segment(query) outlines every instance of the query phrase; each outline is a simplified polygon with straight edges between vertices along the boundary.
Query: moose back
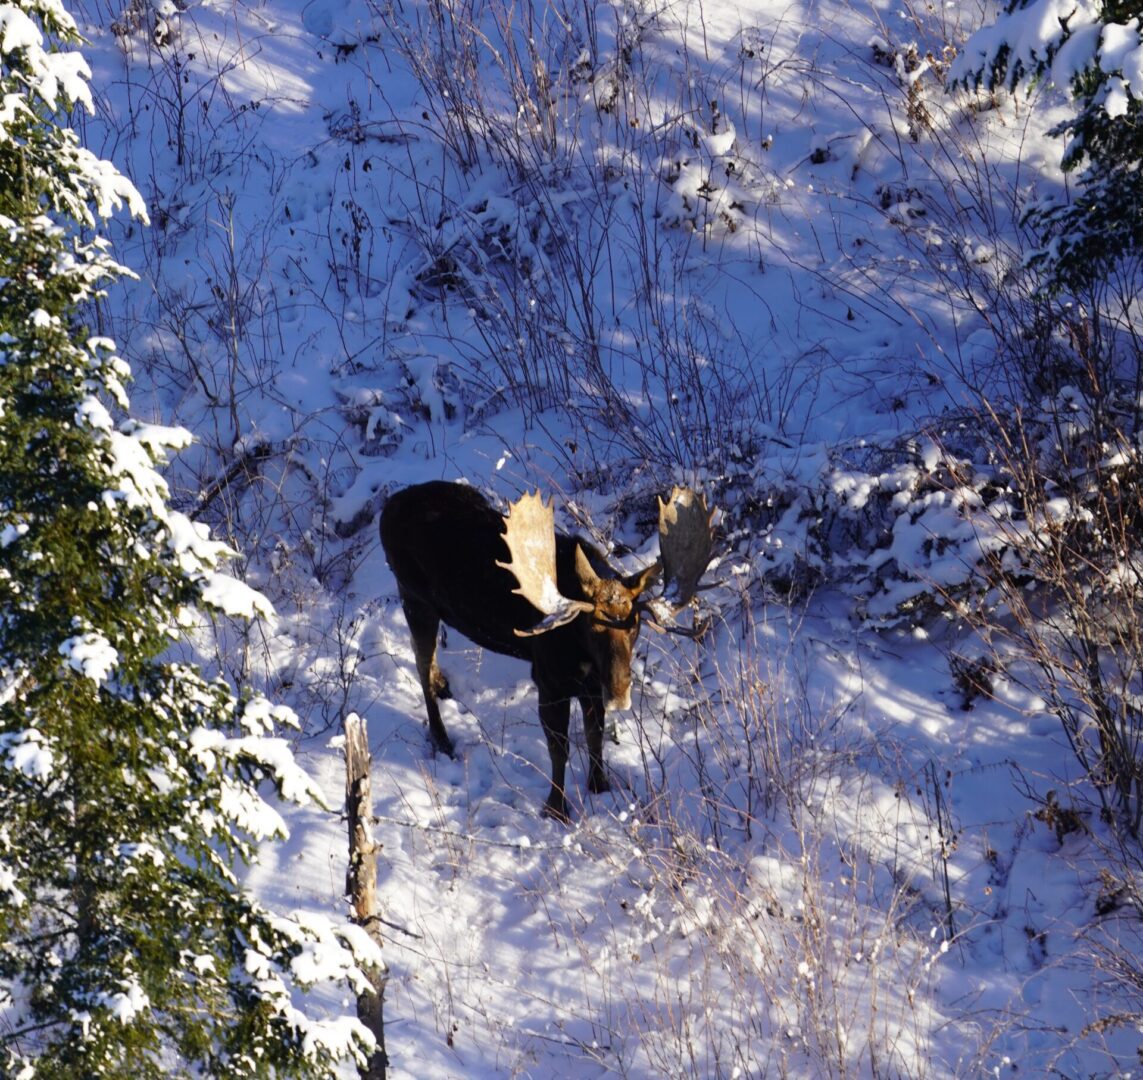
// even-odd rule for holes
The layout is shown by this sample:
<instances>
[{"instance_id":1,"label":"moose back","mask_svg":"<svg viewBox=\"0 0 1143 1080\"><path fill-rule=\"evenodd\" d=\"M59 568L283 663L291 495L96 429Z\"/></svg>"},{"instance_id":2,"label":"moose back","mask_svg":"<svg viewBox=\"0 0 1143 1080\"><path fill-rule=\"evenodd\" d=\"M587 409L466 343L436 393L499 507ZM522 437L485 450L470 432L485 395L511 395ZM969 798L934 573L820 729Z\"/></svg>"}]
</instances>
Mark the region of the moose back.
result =
<instances>
[{"instance_id":1,"label":"moose back","mask_svg":"<svg viewBox=\"0 0 1143 1080\"><path fill-rule=\"evenodd\" d=\"M588 789L596 793L609 788L603 761L604 713L630 707L631 653L643 619L649 615L656 623L689 601L710 556L710 516L700 495L677 487L667 504L660 503L660 559L644 570L628 576L619 575L590 543L555 533L553 509L536 495L523 495L503 517L475 489L460 483L430 482L397 491L386 503L379 520L382 544L397 581L428 714L431 743L437 750L453 755L453 745L441 718L438 699L448 696L448 686L435 657L441 621L484 648L529 661L539 696L539 711L551 761L551 787L544 811L559 820L568 820L565 784L571 699L580 701L589 758ZM650 584L661 576L664 597L655 601L645 597Z\"/></svg>"}]
</instances>

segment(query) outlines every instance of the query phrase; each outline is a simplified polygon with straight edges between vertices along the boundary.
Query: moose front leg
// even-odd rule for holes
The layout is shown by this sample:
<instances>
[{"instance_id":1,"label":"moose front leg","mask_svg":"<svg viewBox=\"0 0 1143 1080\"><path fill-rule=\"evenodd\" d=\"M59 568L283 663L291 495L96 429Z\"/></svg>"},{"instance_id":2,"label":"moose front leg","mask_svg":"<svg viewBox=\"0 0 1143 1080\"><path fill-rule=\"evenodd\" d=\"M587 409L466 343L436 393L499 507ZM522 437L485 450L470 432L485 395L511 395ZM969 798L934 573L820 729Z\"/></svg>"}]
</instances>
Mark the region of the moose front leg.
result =
<instances>
[{"instance_id":1,"label":"moose front leg","mask_svg":"<svg viewBox=\"0 0 1143 1080\"><path fill-rule=\"evenodd\" d=\"M435 612L403 597L403 608L410 631L416 665L426 705L431 743L434 749L451 757L455 756L454 747L445 727L439 709L438 698L450 696L447 681L439 670L436 657L437 637L440 621Z\"/></svg>"},{"instance_id":2,"label":"moose front leg","mask_svg":"<svg viewBox=\"0 0 1143 1080\"><path fill-rule=\"evenodd\" d=\"M539 707L540 718L547 741L551 765L552 784L544 809L544 814L565 823L570 823L564 787L569 750L569 731L570 701L566 698L553 701L541 701Z\"/></svg>"},{"instance_id":3,"label":"moose front leg","mask_svg":"<svg viewBox=\"0 0 1143 1080\"><path fill-rule=\"evenodd\" d=\"M586 696L579 698L583 715L583 723L589 758L588 790L593 793L601 793L611 790L603 760L603 743L605 728L605 712L602 698Z\"/></svg>"}]
</instances>

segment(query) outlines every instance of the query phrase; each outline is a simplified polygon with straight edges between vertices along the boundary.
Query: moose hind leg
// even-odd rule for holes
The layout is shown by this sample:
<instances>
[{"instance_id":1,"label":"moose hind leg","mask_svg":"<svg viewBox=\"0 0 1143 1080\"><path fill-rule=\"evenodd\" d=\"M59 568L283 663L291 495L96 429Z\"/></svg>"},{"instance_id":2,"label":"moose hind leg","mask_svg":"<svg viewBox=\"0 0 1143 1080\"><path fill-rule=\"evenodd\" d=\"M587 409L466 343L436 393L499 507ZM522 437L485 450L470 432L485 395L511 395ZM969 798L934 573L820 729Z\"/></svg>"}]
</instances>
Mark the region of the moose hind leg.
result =
<instances>
[{"instance_id":1,"label":"moose hind leg","mask_svg":"<svg viewBox=\"0 0 1143 1080\"><path fill-rule=\"evenodd\" d=\"M431 743L434 749L451 757L455 755L453 744L444 725L439 709L438 698L449 696L448 685L438 667L436 657L436 646L440 620L436 613L406 600L403 605L412 641L416 665L426 705Z\"/></svg>"},{"instance_id":2,"label":"moose hind leg","mask_svg":"<svg viewBox=\"0 0 1143 1080\"><path fill-rule=\"evenodd\" d=\"M541 701L539 708L540 718L547 741L551 764L552 784L544 809L544 814L565 823L570 822L564 787L569 750L569 728L570 702L567 698L556 701Z\"/></svg>"},{"instance_id":3,"label":"moose hind leg","mask_svg":"<svg viewBox=\"0 0 1143 1080\"><path fill-rule=\"evenodd\" d=\"M580 697L580 701L589 759L588 790L593 793L601 793L611 790L603 759L603 744L605 728L605 713L602 700L594 697Z\"/></svg>"}]
</instances>

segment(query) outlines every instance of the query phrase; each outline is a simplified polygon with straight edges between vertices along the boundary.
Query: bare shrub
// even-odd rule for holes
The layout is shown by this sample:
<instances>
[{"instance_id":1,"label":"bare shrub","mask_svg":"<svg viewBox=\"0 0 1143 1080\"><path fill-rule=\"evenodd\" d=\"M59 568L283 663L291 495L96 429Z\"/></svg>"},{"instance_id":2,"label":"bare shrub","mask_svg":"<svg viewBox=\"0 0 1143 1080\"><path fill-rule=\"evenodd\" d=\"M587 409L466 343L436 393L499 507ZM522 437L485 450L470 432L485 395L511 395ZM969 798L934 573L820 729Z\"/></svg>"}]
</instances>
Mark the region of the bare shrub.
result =
<instances>
[{"instance_id":1,"label":"bare shrub","mask_svg":"<svg viewBox=\"0 0 1143 1080\"><path fill-rule=\"evenodd\" d=\"M708 692L675 713L662 730L645 717L640 734L647 798L623 815L624 833L639 852L641 894L621 942L637 956L620 996L625 1022L616 1026L639 1033L623 1063L632 1071L674 1076L926 1075L933 1066L928 1034L933 1028L932 971L948 947L949 912L940 905L941 823L906 781L888 801L877 780L861 778L858 762L886 751L841 724L844 702L833 715L813 701L795 657L773 655L774 627L756 626L727 643L724 660L702 657ZM698 672L678 671L680 686L698 686ZM893 805L895 821L880 817L884 806Z\"/></svg>"},{"instance_id":2,"label":"bare shrub","mask_svg":"<svg viewBox=\"0 0 1143 1080\"><path fill-rule=\"evenodd\" d=\"M1005 541L986 559L992 590L964 613L1004 648L1008 676L1028 682L1060 722L1066 740L1097 798L1102 815L1137 838L1143 816L1143 717L1138 706L1143 689L1143 560L1139 541L1143 519L1143 473L1131 400L1105 395L1090 377L1085 386L1066 386L1055 399L1044 399L1041 410L1016 410L1002 415L993 407L987 415L1007 484L1010 514L991 517L988 528ZM1079 787L1069 794L1082 803L1088 798Z\"/></svg>"},{"instance_id":3,"label":"bare shrub","mask_svg":"<svg viewBox=\"0 0 1143 1080\"><path fill-rule=\"evenodd\" d=\"M522 406L530 424L553 405L571 416L585 446L606 445L633 460L694 470L748 458L758 420L787 410L750 343L736 337L731 319L705 305L690 282L696 255L712 255L740 230L754 232L748 217L760 201L752 189L776 190L776 182L742 150L730 104L736 93L743 112L765 93L770 62L757 32L719 78L709 79L686 59L685 72L663 71L642 51L648 39L666 34L665 14L633 4L608 12L537 2L521 6L436 3L414 14L378 8L423 92L426 122L444 157L431 176L409 156L408 173L418 200L400 222L420 254L408 276L406 322L422 305L433 304L456 330L448 338L483 400L502 399ZM634 300L617 311L617 298L631 290ZM501 177L492 196L488 175Z\"/></svg>"},{"instance_id":4,"label":"bare shrub","mask_svg":"<svg viewBox=\"0 0 1143 1080\"><path fill-rule=\"evenodd\" d=\"M955 514L929 522L932 541L962 566L915 574L935 599L929 614L965 620L996 648L986 665L1026 684L1056 717L1083 779L1056 791L1061 806L1093 799L1103 816L1137 838L1143 817L1140 694L1143 690L1143 580L1140 575L1143 474L1139 457L1143 346L1138 337L1138 260L1122 261L1113 277L1076 296L1050 295L1024 263L1037 241L1022 224L1028 192L987 151L988 126L974 122L979 102L973 94L942 95L947 57L932 46L892 45L884 40L874 46L875 60L896 69L913 120L923 103L926 113L923 136L935 149L927 175L906 192L884 193L884 211L927 266L951 317L971 328L945 354L947 369L969 406L934 423L928 432L935 445L932 499L955 508ZM917 41L932 40L933 22L917 15ZM922 100L915 86L923 74L930 89ZM1028 125L1032 113L1009 118L1009 123ZM978 680L971 692L988 692ZM891 528L902 533L900 516Z\"/></svg>"}]
</instances>

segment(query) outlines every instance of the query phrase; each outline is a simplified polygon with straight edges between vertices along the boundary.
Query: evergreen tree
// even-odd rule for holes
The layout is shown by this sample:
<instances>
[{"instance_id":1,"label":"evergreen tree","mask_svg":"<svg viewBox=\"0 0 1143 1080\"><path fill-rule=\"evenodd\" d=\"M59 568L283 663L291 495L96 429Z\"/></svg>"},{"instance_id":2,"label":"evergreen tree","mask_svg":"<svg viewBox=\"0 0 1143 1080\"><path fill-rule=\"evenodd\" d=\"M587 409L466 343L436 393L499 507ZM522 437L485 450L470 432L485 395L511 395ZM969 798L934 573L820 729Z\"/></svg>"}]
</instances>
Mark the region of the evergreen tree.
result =
<instances>
[{"instance_id":1,"label":"evergreen tree","mask_svg":"<svg viewBox=\"0 0 1143 1080\"><path fill-rule=\"evenodd\" d=\"M102 286L122 273L92 228L121 205L144 217L142 199L126 179L80 146L63 110L91 103L75 25L56 0L17 0L0 8L0 1077L329 1076L335 1060L367 1050L372 1040L354 1018L310 1022L295 1004L294 992L320 977L362 983L358 963L380 960L356 929L273 915L242 889L233 868L253 859L258 843L285 833L281 817L258 792L269 783L286 799L304 804L318 795L274 730L293 715L170 658L171 644L206 611L249 616L267 610L262 597L217 570L228 549L166 504L168 491L156 469L167 451L187 443L185 431L113 419L112 408L126 416L125 367L109 342L84 330L78 319Z\"/></svg>"},{"instance_id":2,"label":"evergreen tree","mask_svg":"<svg viewBox=\"0 0 1143 1080\"><path fill-rule=\"evenodd\" d=\"M1077 107L1076 114L1052 130L1052 135L1067 136L1062 162L1065 169L1076 172L1080 184L1071 203L1047 202L1032 209L1029 219L1042 235L1043 245L1030 260L1044 269L1053 284L1078 287L1105 277L1116 262L1143 251L1143 30L1143 4L1138 0L1009 0L1005 14L993 25L976 32L965 45L952 74L958 82L1010 87L1047 80L1070 88Z\"/></svg>"}]
</instances>

